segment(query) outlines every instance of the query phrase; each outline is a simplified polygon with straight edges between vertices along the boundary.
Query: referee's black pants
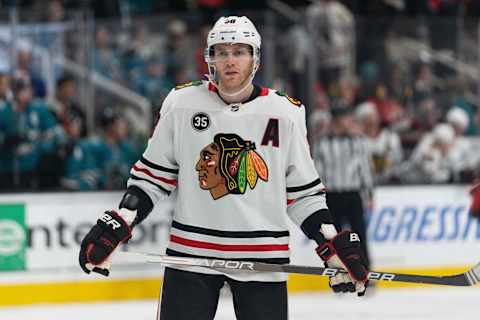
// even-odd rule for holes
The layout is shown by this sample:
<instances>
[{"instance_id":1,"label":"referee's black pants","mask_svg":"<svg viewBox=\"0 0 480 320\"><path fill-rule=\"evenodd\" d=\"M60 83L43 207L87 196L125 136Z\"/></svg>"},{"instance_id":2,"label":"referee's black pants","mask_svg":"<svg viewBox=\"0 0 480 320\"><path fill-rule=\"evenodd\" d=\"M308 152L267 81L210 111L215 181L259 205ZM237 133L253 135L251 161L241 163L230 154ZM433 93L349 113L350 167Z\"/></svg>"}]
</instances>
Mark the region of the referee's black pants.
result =
<instances>
[{"instance_id":1,"label":"referee's black pants","mask_svg":"<svg viewBox=\"0 0 480 320\"><path fill-rule=\"evenodd\" d=\"M335 225L338 230L342 230L345 223L349 224L352 231L358 234L361 240L361 245L367 260L368 267L370 267L370 259L368 251L367 240L366 224L364 216L364 208L362 199L360 194L358 191L336 192L328 191L326 196L327 198L327 205L333 217Z\"/></svg>"},{"instance_id":2,"label":"referee's black pants","mask_svg":"<svg viewBox=\"0 0 480 320\"><path fill-rule=\"evenodd\" d=\"M287 320L288 316L287 289L286 282L259 282L255 281L245 282L237 281L222 275L214 275L183 271L166 267L161 295L160 308L157 320L213 320L217 309L220 291L226 281L231 288L236 320L263 320L268 319Z\"/></svg>"}]
</instances>

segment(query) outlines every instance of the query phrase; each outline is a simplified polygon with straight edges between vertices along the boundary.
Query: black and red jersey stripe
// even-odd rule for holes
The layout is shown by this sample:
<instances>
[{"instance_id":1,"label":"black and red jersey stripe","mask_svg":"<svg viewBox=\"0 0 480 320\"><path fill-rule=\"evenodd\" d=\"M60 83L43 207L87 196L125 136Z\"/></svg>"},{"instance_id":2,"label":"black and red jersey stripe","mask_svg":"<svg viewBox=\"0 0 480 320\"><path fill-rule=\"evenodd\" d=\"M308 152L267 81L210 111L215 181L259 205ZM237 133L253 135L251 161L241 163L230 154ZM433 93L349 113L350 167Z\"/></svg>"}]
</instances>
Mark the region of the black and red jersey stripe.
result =
<instances>
[{"instance_id":1,"label":"black and red jersey stripe","mask_svg":"<svg viewBox=\"0 0 480 320\"><path fill-rule=\"evenodd\" d=\"M201 234L219 237L232 238L255 238L270 237L274 238L287 237L290 235L288 230L282 231L259 230L253 231L229 231L212 229L196 226L184 224L174 220L172 223L172 227L183 231Z\"/></svg>"},{"instance_id":2,"label":"black and red jersey stripe","mask_svg":"<svg viewBox=\"0 0 480 320\"><path fill-rule=\"evenodd\" d=\"M175 179L171 179L156 175L146 168L142 168L138 167L135 163L135 165L133 165L132 169L137 172L141 172L154 179L173 186L175 187L177 184L177 180Z\"/></svg>"},{"instance_id":3,"label":"black and red jersey stripe","mask_svg":"<svg viewBox=\"0 0 480 320\"><path fill-rule=\"evenodd\" d=\"M143 156L140 156L142 157L138 160L146 166L156 170L162 171L173 174L178 174L179 170L177 169L172 169L161 166L150 161Z\"/></svg>"},{"instance_id":4,"label":"black and red jersey stripe","mask_svg":"<svg viewBox=\"0 0 480 320\"><path fill-rule=\"evenodd\" d=\"M288 244L229 244L223 244L204 241L193 240L181 237L175 235L171 235L170 240L171 242L180 244L191 247L221 251L234 251L238 252L242 251L251 252L256 252L260 251L264 252L271 251L288 251L289 249Z\"/></svg>"},{"instance_id":5,"label":"black and red jersey stripe","mask_svg":"<svg viewBox=\"0 0 480 320\"><path fill-rule=\"evenodd\" d=\"M200 253L204 257L224 259L235 259L253 261L252 259L265 262L270 261L278 261L275 263L288 263L289 249L289 231L256 230L248 231L232 231L220 230L184 224L174 220L172 226L170 237L170 244L167 252L175 252L190 256L196 252Z\"/></svg>"}]
</instances>

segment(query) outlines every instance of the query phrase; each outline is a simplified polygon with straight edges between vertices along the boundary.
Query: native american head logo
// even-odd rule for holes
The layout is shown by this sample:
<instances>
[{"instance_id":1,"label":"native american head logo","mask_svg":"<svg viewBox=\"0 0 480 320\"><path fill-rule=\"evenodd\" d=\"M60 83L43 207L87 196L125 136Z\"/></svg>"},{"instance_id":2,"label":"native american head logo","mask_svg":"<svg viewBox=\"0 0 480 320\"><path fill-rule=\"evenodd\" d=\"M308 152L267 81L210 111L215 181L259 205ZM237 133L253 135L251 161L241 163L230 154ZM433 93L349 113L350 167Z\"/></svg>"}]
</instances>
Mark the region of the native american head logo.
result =
<instances>
[{"instance_id":1,"label":"native american head logo","mask_svg":"<svg viewBox=\"0 0 480 320\"><path fill-rule=\"evenodd\" d=\"M200 156L195 168L198 173L200 188L209 191L212 196L215 200L229 193L236 194L245 194L248 185L252 189L254 189L259 179L268 182L268 169L263 159L256 151L255 143L243 140L241 137L235 134L217 134L214 138L214 142L203 148L200 152Z\"/></svg>"}]
</instances>

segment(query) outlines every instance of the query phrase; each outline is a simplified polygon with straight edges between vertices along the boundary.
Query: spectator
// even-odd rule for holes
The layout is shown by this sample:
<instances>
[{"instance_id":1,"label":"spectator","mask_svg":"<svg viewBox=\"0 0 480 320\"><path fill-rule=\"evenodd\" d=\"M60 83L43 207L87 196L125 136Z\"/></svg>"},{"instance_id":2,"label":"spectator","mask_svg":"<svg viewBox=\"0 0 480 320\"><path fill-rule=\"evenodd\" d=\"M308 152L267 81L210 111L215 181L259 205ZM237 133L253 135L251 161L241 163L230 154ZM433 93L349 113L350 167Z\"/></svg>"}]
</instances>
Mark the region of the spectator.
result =
<instances>
[{"instance_id":1,"label":"spectator","mask_svg":"<svg viewBox=\"0 0 480 320\"><path fill-rule=\"evenodd\" d=\"M167 76L177 84L189 82L195 77L195 63L193 54L194 50L189 38L187 31L187 25L182 20L176 19L170 22L167 27L168 40L167 45Z\"/></svg>"},{"instance_id":2,"label":"spectator","mask_svg":"<svg viewBox=\"0 0 480 320\"><path fill-rule=\"evenodd\" d=\"M279 54L283 55L284 63L284 67L288 73L288 78L287 80L290 85L289 91L294 96L303 101L306 101L308 96L307 70L308 64L308 57L311 50L312 42L308 33L303 23L299 21L292 26L285 34L285 41L278 43L280 47Z\"/></svg>"},{"instance_id":3,"label":"spectator","mask_svg":"<svg viewBox=\"0 0 480 320\"><path fill-rule=\"evenodd\" d=\"M413 153L408 163L404 164L404 178L411 183L443 183L458 182L461 171L465 169L462 151L456 143L455 131L451 125L446 123L441 123L436 125L432 132L424 138L423 142L419 144Z\"/></svg>"},{"instance_id":4,"label":"spectator","mask_svg":"<svg viewBox=\"0 0 480 320\"><path fill-rule=\"evenodd\" d=\"M37 98L45 98L47 94L46 90L46 86L44 81L34 68L33 66L31 50L31 45L26 43L22 43L18 48L17 57L17 63L15 73L17 77L23 77L28 76L31 86L33 90L33 96Z\"/></svg>"},{"instance_id":5,"label":"spectator","mask_svg":"<svg viewBox=\"0 0 480 320\"><path fill-rule=\"evenodd\" d=\"M120 66L120 62L117 54L111 46L110 42L112 38L108 30L104 27L99 27L96 33L96 45L94 53L94 69L102 75L116 81L122 82L122 75Z\"/></svg>"},{"instance_id":6,"label":"spectator","mask_svg":"<svg viewBox=\"0 0 480 320\"><path fill-rule=\"evenodd\" d=\"M166 40L163 34L152 33L145 23L137 23L135 26L131 37L128 44L126 44L126 50L123 55L123 64L125 73L130 80L133 79L143 73L148 60L165 60L165 45Z\"/></svg>"},{"instance_id":7,"label":"spectator","mask_svg":"<svg viewBox=\"0 0 480 320\"><path fill-rule=\"evenodd\" d=\"M67 27L63 23L65 20L65 10L61 0L50 0L38 3L38 10L45 10L44 16L42 20L46 21L50 27L43 28L39 28L38 34L36 37L36 42L49 51L50 54L59 56L63 56L65 52L65 42Z\"/></svg>"},{"instance_id":8,"label":"spectator","mask_svg":"<svg viewBox=\"0 0 480 320\"><path fill-rule=\"evenodd\" d=\"M446 119L449 124L451 124L454 130L457 137L464 136L465 133L469 125L469 117L466 111L462 110L464 109L454 106L447 112L446 117Z\"/></svg>"},{"instance_id":9,"label":"spectator","mask_svg":"<svg viewBox=\"0 0 480 320\"><path fill-rule=\"evenodd\" d=\"M405 101L411 93L412 90L410 80L407 73L405 65L398 63L393 63L389 68L389 77L387 85L392 96L393 100L398 101L405 104Z\"/></svg>"},{"instance_id":10,"label":"spectator","mask_svg":"<svg viewBox=\"0 0 480 320\"><path fill-rule=\"evenodd\" d=\"M49 104L50 109L55 116L57 120L62 126L66 134L74 139L86 136L86 117L84 112L81 107L77 104L75 100L77 96L77 86L74 78L69 76L63 76L57 80L56 87L56 95Z\"/></svg>"},{"instance_id":11,"label":"spectator","mask_svg":"<svg viewBox=\"0 0 480 320\"><path fill-rule=\"evenodd\" d=\"M469 183L473 180L476 167L480 157L477 153L471 151L474 147L470 139L465 136L470 124L470 118L466 111L460 107L454 106L446 113L446 121L451 125L454 130L456 139L455 146L456 151L459 155L458 158L459 162L457 164L461 169L456 178L456 181Z\"/></svg>"},{"instance_id":12,"label":"spectator","mask_svg":"<svg viewBox=\"0 0 480 320\"><path fill-rule=\"evenodd\" d=\"M441 115L434 98L430 96L422 96L416 104L415 112L411 117L408 127L406 128L400 133L401 137L402 145L407 154L410 154L414 148L418 145L427 133L431 132L440 119Z\"/></svg>"},{"instance_id":13,"label":"spectator","mask_svg":"<svg viewBox=\"0 0 480 320\"><path fill-rule=\"evenodd\" d=\"M137 75L133 80L135 90L140 94L144 96L151 101L152 105L158 105L164 99L171 89L175 85L166 75L165 64L163 63L158 59L152 59L148 61L146 67L146 71Z\"/></svg>"},{"instance_id":14,"label":"spectator","mask_svg":"<svg viewBox=\"0 0 480 320\"><path fill-rule=\"evenodd\" d=\"M314 109L312 110L308 119L309 120L310 138L313 140L322 139L320 138L326 135L330 132L331 115L329 110L330 108L330 103L329 98L323 87L319 83L314 87L315 91L315 102Z\"/></svg>"},{"instance_id":15,"label":"spectator","mask_svg":"<svg viewBox=\"0 0 480 320\"><path fill-rule=\"evenodd\" d=\"M474 120L476 111L474 105L468 101L465 97L469 95L468 90L460 88L458 93L451 93L457 95L453 99L453 105L465 112L468 118L468 123L466 128L464 134L469 136L473 136L477 134L477 129L478 127ZM462 86L461 82L458 86Z\"/></svg>"},{"instance_id":16,"label":"spectator","mask_svg":"<svg viewBox=\"0 0 480 320\"><path fill-rule=\"evenodd\" d=\"M10 103L4 103L0 109L0 136L3 136L3 144L0 156L0 189L7 190L19 189L24 190L31 190L37 187L41 179L50 179L40 171L41 161L45 155L54 151L56 146L63 140L63 133L52 115L41 101L32 100L32 89L28 78L15 79L13 86L14 98Z\"/></svg>"},{"instance_id":17,"label":"spectator","mask_svg":"<svg viewBox=\"0 0 480 320\"><path fill-rule=\"evenodd\" d=\"M390 97L389 93L388 88L384 83L379 83L376 88L375 96L369 98L368 101L374 103L379 113L382 125L393 125L403 119L405 115L405 111L401 105L396 101Z\"/></svg>"},{"instance_id":18,"label":"spectator","mask_svg":"<svg viewBox=\"0 0 480 320\"><path fill-rule=\"evenodd\" d=\"M10 87L10 78L8 74L0 72L0 105L2 102L4 103L12 100L12 93Z\"/></svg>"},{"instance_id":19,"label":"spectator","mask_svg":"<svg viewBox=\"0 0 480 320\"><path fill-rule=\"evenodd\" d=\"M342 103L346 105L351 106L355 105L357 101L357 94L358 90L356 82L357 82L355 78L349 77L342 77L338 82L338 98Z\"/></svg>"},{"instance_id":20,"label":"spectator","mask_svg":"<svg viewBox=\"0 0 480 320\"><path fill-rule=\"evenodd\" d=\"M67 161L67 166L64 178L62 180L62 186L70 190L85 190L114 189L121 188L125 184L129 177L130 168L139 156L138 152L133 145L128 142L128 125L124 117L115 112L111 108L104 111L101 121L101 125L104 130L101 136L93 137L81 140L76 145L72 154Z\"/></svg>"},{"instance_id":21,"label":"spectator","mask_svg":"<svg viewBox=\"0 0 480 320\"><path fill-rule=\"evenodd\" d=\"M434 88L434 77L432 73L432 68L430 63L422 62L415 66L416 70L414 71L415 75L414 86L414 95L418 96L419 95L432 95Z\"/></svg>"},{"instance_id":22,"label":"spectator","mask_svg":"<svg viewBox=\"0 0 480 320\"><path fill-rule=\"evenodd\" d=\"M375 180L377 184L383 184L387 183L398 182L398 169L403 159L403 151L398 134L388 128L382 128L379 115L375 106L369 102L365 102L357 107L355 112L358 120L367 139L367 144L372 156Z\"/></svg>"},{"instance_id":23,"label":"spectator","mask_svg":"<svg viewBox=\"0 0 480 320\"><path fill-rule=\"evenodd\" d=\"M311 28L316 30L317 38L314 42L316 45L316 52L318 52L319 70L319 77L322 82L328 86L349 72L353 70L353 54L354 50L352 50L354 42L353 34L355 21L353 15L346 6L339 1L335 0L321 0L316 1L307 8L307 20L313 24Z\"/></svg>"},{"instance_id":24,"label":"spectator","mask_svg":"<svg viewBox=\"0 0 480 320\"><path fill-rule=\"evenodd\" d=\"M50 112L56 120L64 133L64 137L57 145L55 149L43 156L39 166L39 169L43 177L40 181L39 187L43 189L56 188L60 186L60 181L65 171L66 160L73 151L73 147L80 138L86 136L86 117L82 109L76 104L74 100L76 96L76 85L74 79L68 76L63 76L57 82L56 96L48 105Z\"/></svg>"}]
</instances>

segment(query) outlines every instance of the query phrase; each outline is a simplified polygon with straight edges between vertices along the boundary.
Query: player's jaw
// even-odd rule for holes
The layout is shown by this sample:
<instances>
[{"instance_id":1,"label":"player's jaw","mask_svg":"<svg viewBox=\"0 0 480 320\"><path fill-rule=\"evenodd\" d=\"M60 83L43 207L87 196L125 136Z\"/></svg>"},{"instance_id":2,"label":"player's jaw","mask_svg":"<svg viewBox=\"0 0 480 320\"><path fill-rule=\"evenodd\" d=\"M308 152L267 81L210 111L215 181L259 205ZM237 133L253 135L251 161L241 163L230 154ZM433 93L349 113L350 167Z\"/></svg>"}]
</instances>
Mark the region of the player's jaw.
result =
<instances>
[{"instance_id":1,"label":"player's jaw","mask_svg":"<svg viewBox=\"0 0 480 320\"><path fill-rule=\"evenodd\" d=\"M246 85L249 80L250 82L251 67L244 66L243 68L235 66L233 67L227 67L220 71L219 76L219 83L221 88L225 91L236 91L240 89Z\"/></svg>"}]
</instances>

